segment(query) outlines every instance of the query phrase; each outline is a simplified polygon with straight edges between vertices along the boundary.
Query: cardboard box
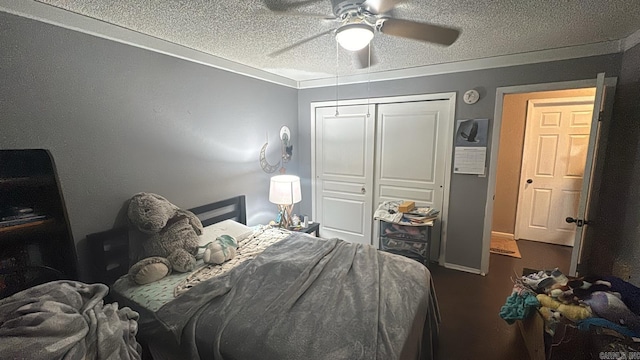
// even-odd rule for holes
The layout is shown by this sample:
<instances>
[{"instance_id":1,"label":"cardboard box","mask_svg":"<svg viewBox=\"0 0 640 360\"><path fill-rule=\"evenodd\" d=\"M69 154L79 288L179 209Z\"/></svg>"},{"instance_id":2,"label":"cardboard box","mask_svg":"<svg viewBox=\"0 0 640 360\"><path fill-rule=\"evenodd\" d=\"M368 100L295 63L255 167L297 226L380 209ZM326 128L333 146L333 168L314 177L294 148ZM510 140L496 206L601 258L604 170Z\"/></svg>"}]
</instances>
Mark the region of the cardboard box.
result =
<instances>
[{"instance_id":1,"label":"cardboard box","mask_svg":"<svg viewBox=\"0 0 640 360\"><path fill-rule=\"evenodd\" d=\"M404 213L406 213L412 211L415 207L415 202L411 201L406 201L404 202L398 206L398 211Z\"/></svg>"}]
</instances>

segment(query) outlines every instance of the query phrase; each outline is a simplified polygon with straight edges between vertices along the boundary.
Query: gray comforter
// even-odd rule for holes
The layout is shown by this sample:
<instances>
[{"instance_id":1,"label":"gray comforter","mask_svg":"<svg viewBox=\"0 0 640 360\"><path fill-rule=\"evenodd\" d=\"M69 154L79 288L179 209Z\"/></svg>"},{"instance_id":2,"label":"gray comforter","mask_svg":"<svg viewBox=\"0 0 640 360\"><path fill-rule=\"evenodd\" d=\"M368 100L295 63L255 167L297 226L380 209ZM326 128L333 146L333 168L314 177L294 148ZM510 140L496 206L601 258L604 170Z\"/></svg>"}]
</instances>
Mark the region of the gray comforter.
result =
<instances>
[{"instance_id":1,"label":"gray comforter","mask_svg":"<svg viewBox=\"0 0 640 360\"><path fill-rule=\"evenodd\" d=\"M73 281L55 281L32 287L0 301L0 359L13 359L47 360L56 359L139 359L140 347L135 338L138 314L128 308L118 309L117 304L103 304L103 298L108 292L108 286L101 284L90 285Z\"/></svg>"},{"instance_id":2,"label":"gray comforter","mask_svg":"<svg viewBox=\"0 0 640 360\"><path fill-rule=\"evenodd\" d=\"M394 359L431 358L439 320L439 316L428 270L418 262L378 251L372 247L349 243L338 239L314 239L295 233L289 237L267 248L260 256L220 277L214 278L197 286L159 310L156 315L182 344L184 357L210 359Z\"/></svg>"}]
</instances>

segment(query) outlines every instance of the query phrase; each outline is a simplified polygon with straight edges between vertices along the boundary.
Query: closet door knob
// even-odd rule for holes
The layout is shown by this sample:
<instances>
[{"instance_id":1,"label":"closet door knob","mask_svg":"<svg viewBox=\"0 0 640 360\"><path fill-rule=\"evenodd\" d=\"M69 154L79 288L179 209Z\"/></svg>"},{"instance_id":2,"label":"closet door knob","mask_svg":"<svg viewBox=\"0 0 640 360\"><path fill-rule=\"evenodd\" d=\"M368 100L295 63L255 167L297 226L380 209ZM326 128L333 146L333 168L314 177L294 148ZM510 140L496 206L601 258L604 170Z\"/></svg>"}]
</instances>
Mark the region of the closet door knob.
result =
<instances>
[{"instance_id":1,"label":"closet door knob","mask_svg":"<svg viewBox=\"0 0 640 360\"><path fill-rule=\"evenodd\" d=\"M528 179L525 181L529 184L533 183L533 180L532 179Z\"/></svg>"},{"instance_id":2,"label":"closet door knob","mask_svg":"<svg viewBox=\"0 0 640 360\"><path fill-rule=\"evenodd\" d=\"M361 189L361 193L364 194L366 194L366 190L363 186Z\"/></svg>"}]
</instances>

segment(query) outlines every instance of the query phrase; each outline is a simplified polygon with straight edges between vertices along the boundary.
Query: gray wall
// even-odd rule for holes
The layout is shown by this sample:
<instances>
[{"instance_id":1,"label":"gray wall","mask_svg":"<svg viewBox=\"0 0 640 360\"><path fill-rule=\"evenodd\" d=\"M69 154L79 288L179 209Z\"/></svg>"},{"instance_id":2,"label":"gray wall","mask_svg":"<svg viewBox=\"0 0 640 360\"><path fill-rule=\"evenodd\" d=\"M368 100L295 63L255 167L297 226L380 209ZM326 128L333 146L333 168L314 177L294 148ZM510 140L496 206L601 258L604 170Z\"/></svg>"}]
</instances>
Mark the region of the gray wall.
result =
<instances>
[{"instance_id":1,"label":"gray wall","mask_svg":"<svg viewBox=\"0 0 640 360\"><path fill-rule=\"evenodd\" d=\"M640 82L640 44L623 53L621 68L617 86L609 139L606 150L602 189L600 197L601 205L593 224L589 226L589 234L593 240L592 250L589 255L591 266L589 271L600 274L612 274L626 279L640 287L640 215L640 142Z\"/></svg>"},{"instance_id":2,"label":"gray wall","mask_svg":"<svg viewBox=\"0 0 640 360\"><path fill-rule=\"evenodd\" d=\"M278 135L281 125L288 125L293 134L297 134L297 90L254 79L0 12L0 149L44 148L50 150L56 163L73 233L81 260L85 258L84 238L86 234L111 228L122 205L134 192L147 191L162 194L179 206L187 208L241 194L247 195L248 224L264 223L275 217L276 207L268 202L269 175L262 172L257 157L269 131L270 143L268 158L272 163L278 160L280 151ZM296 173L295 153L288 172ZM294 150L298 147L294 136Z\"/></svg>"},{"instance_id":3,"label":"gray wall","mask_svg":"<svg viewBox=\"0 0 640 360\"><path fill-rule=\"evenodd\" d=\"M179 206L190 207L242 193L247 194L249 224L265 223L275 215L274 207L267 199L269 175L262 172L258 164L258 153L269 131L270 138L269 159L273 162L278 159L277 133L281 125L288 125L293 133L294 157L287 170L303 178L303 201L296 212L311 214L310 102L335 100L335 89L331 87L299 91L11 15L0 12L0 148L45 148L51 151L55 159L75 241L79 244L79 257L84 257L83 240L86 234L110 228L123 204L133 193L146 190L163 194ZM556 62L373 83L369 92L366 84L341 86L340 99L348 99L457 91L459 96L455 118L493 118L496 87L592 78L603 70L610 76L618 76L622 57L618 54ZM482 235L487 179L468 175L452 175L447 262L473 268L480 268ZM637 90L638 46L624 55L623 74L619 91L623 95L624 82L630 83L628 93ZM636 163L640 155L637 140L628 140L609 149L612 159L632 147ZM475 105L464 105L460 99L461 93L470 88L478 88L483 98ZM608 171L627 173L632 180L640 176L633 166L619 161ZM616 130L618 134L637 131L638 125L625 117ZM624 236L635 235L636 218L625 223ZM631 200L627 205L628 211L640 211ZM633 97L627 94L628 107L633 114ZM632 189L628 180L626 189Z\"/></svg>"},{"instance_id":4,"label":"gray wall","mask_svg":"<svg viewBox=\"0 0 640 360\"><path fill-rule=\"evenodd\" d=\"M553 62L424 77L372 83L368 93L366 84L341 86L339 90L340 99L349 99L449 92L458 92L455 119L476 118L486 118L493 119L494 114L496 87L596 78L597 72L606 72L608 76L617 76L620 68L621 54L609 55ZM480 269L487 183L487 178L470 175L453 174L451 180L446 262L475 269ZM303 180L303 201L300 208L302 213L311 214L311 139L310 102L335 100L335 87L320 88L300 90L298 101L298 112L299 144L309 144L299 149L299 174ZM481 100L473 105L463 104L461 97L465 91L474 88L480 91Z\"/></svg>"}]
</instances>

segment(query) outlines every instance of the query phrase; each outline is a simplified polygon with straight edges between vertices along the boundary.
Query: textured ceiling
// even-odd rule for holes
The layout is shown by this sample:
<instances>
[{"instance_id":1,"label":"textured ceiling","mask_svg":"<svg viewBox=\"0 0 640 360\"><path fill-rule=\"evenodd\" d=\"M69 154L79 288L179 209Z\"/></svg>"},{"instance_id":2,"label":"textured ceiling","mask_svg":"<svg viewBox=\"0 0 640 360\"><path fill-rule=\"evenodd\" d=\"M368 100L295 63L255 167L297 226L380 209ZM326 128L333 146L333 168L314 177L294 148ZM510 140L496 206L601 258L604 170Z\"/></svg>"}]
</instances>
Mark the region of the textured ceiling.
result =
<instances>
[{"instance_id":1,"label":"textured ceiling","mask_svg":"<svg viewBox=\"0 0 640 360\"><path fill-rule=\"evenodd\" d=\"M262 0L37 0L43 3L51 5L255 68L281 75L298 81L331 77L337 75L362 73L367 71L355 67L350 53L340 48L336 62L336 44L332 35L323 36L276 57L267 55L301 40L337 27L337 22L310 17L275 14L269 11ZM393 10L393 17L451 26L463 30L459 40L450 47L437 46L377 33L373 41L377 64L371 67L372 73L423 66L596 43L625 38L640 28L640 0L406 0ZM297 12L331 14L331 0L325 0L298 7ZM288 0L295 3L303 0Z\"/></svg>"}]
</instances>

